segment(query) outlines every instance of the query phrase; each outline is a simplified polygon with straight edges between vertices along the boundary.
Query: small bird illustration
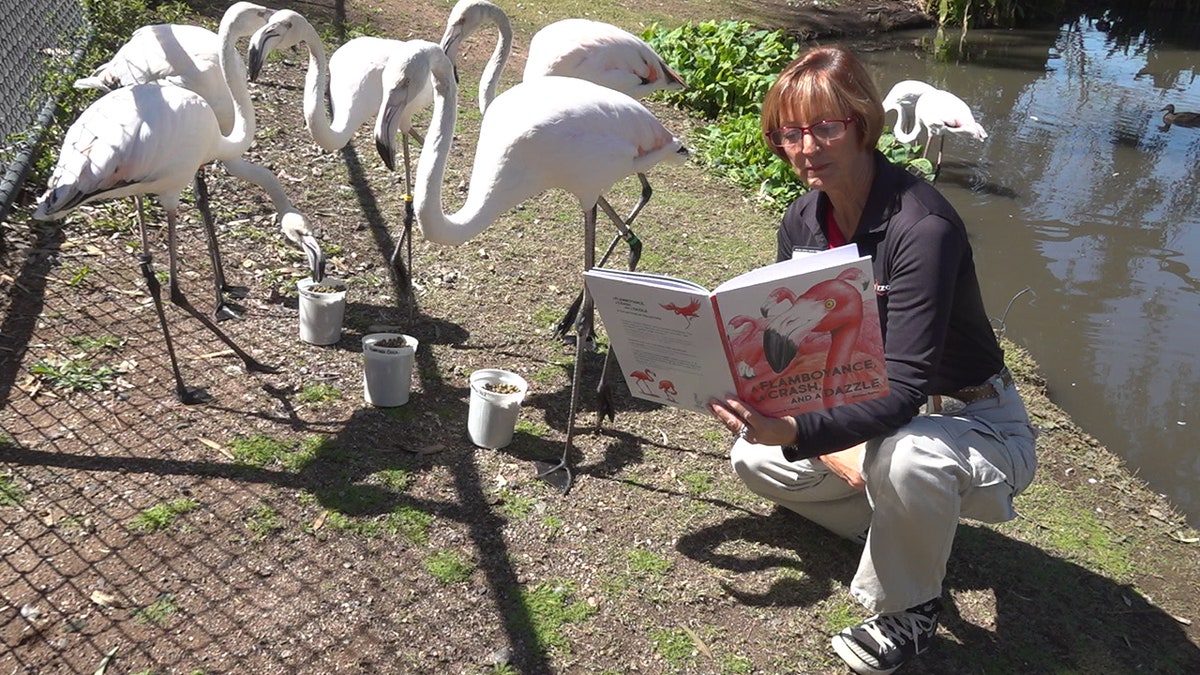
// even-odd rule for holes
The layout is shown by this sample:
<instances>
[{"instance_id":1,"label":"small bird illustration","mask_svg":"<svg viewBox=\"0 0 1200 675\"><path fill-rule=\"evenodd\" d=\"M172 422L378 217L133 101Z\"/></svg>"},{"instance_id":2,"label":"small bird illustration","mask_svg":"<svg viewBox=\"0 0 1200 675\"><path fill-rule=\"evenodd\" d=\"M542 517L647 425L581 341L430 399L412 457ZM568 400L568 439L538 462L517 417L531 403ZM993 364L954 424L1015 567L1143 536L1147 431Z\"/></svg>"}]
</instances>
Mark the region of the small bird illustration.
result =
<instances>
[{"instance_id":1,"label":"small bird illustration","mask_svg":"<svg viewBox=\"0 0 1200 675\"><path fill-rule=\"evenodd\" d=\"M701 303L699 299L693 299L689 304L681 306L672 303L659 305L664 309L670 311L686 319L688 328L690 328L692 320L699 317L699 310Z\"/></svg>"},{"instance_id":2,"label":"small bird illustration","mask_svg":"<svg viewBox=\"0 0 1200 675\"><path fill-rule=\"evenodd\" d=\"M648 369L644 369L637 371L630 372L630 376L636 380L639 390L646 395L654 396L651 390L649 384L655 381L656 377L654 372Z\"/></svg>"}]
</instances>

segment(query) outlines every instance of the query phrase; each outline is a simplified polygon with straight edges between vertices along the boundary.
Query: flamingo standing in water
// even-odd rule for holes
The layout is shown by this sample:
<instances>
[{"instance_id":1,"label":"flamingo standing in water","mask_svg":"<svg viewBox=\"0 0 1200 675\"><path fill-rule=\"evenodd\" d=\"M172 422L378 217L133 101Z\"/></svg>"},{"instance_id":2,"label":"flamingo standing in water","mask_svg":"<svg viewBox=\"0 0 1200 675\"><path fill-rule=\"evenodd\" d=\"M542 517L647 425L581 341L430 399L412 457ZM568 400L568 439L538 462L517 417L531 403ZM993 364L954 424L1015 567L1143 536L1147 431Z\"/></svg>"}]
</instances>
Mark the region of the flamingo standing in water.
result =
<instances>
[{"instance_id":1,"label":"flamingo standing in water","mask_svg":"<svg viewBox=\"0 0 1200 675\"><path fill-rule=\"evenodd\" d=\"M949 92L917 80L904 80L893 86L883 101L884 112L897 111L897 120L893 130L897 140L904 143L914 142L923 129L927 135L922 157L926 156L934 136L939 137L939 148L935 165L935 179L940 170L945 138L947 134L961 135L982 141L988 137L986 131L975 119L968 105L959 97Z\"/></svg>"},{"instance_id":2,"label":"flamingo standing in water","mask_svg":"<svg viewBox=\"0 0 1200 675\"><path fill-rule=\"evenodd\" d=\"M123 87L161 81L181 86L202 96L215 114L222 134L231 134L235 123L234 100L220 65L221 41L218 35L203 27L183 24L154 24L138 28L108 61L94 69L90 76L76 80L74 86L80 89L97 89L107 92ZM276 211L276 220L286 238L300 246L305 251L313 279L319 281L324 274L324 257L306 216L296 209L273 172L239 157L229 157L222 162L231 175L256 184L266 191ZM213 268L216 297L215 318L224 319L237 315L223 302L225 291L237 296L245 295L246 289L230 286L226 282L202 168L195 173L194 188L206 233ZM240 1L229 7L224 15L239 18L232 26L230 35L234 41L249 36L266 24L274 11L260 5ZM246 77L239 57L237 78Z\"/></svg>"},{"instance_id":3,"label":"flamingo standing in water","mask_svg":"<svg viewBox=\"0 0 1200 675\"><path fill-rule=\"evenodd\" d=\"M171 301L197 318L240 357L249 371L274 372L243 351L210 320L188 302L177 284L176 229L181 193L192 180L198 168L210 161L239 158L253 140L255 121L241 61L236 52L233 35L244 29L244 21L255 21L259 7L242 2L241 12L225 12L218 33L222 45L219 60L235 109L235 122L229 135L222 134L216 114L205 99L187 88L162 82L135 85L114 90L92 103L68 129L46 192L41 197L33 217L39 220L57 219L83 204L100 200L156 193L167 214L170 293ZM160 297L161 288L153 269L147 228L139 200L138 217L142 240L141 270L151 292L173 371L178 399L185 403L197 403L205 398L184 386Z\"/></svg>"},{"instance_id":4,"label":"flamingo standing in water","mask_svg":"<svg viewBox=\"0 0 1200 675\"><path fill-rule=\"evenodd\" d=\"M585 270L594 266L596 208L602 194L619 180L633 173L644 173L660 162L683 163L689 152L645 107L627 95L576 78L548 77L523 82L499 95L488 108L481 124L468 193L462 208L453 214L444 213L442 187L457 114L457 88L452 61L438 45L428 43L403 62L392 59L385 68L385 81L398 83L386 94L375 128L376 142L385 161L393 161L396 117L408 98L407 90L432 73L435 85L434 121L427 133L418 163L415 196L419 227L427 240L444 245L459 246L491 225L504 213L530 197L553 187L573 193L583 213ZM567 476L564 491L570 488L571 475L565 461L572 444L583 366L584 347L593 333L594 307L586 286L580 316L566 443L560 461L538 475L545 477L562 469Z\"/></svg>"},{"instance_id":5,"label":"flamingo standing in water","mask_svg":"<svg viewBox=\"0 0 1200 675\"><path fill-rule=\"evenodd\" d=\"M580 78L639 99L658 90L682 90L687 84L645 41L614 25L597 21L573 18L554 22L540 29L531 40L522 82L547 76ZM498 76L506 61L512 44L511 24L504 10L488 0L459 0L452 11L441 44L457 67L459 49L462 43L485 24L492 23L498 28L497 44L485 68L485 77L492 73ZM602 196L597 203L615 225L618 231L602 256L599 265L603 266L620 241L625 241L630 249L628 263L630 269L636 269L642 250L642 242L631 229L633 221L650 199L653 191L644 173L637 172L642 192L628 217L621 218ZM574 323L582 301L582 292L575 299L554 330L555 335L564 338ZM485 95L494 94L494 86L488 91L480 81L480 112L486 111Z\"/></svg>"}]
</instances>

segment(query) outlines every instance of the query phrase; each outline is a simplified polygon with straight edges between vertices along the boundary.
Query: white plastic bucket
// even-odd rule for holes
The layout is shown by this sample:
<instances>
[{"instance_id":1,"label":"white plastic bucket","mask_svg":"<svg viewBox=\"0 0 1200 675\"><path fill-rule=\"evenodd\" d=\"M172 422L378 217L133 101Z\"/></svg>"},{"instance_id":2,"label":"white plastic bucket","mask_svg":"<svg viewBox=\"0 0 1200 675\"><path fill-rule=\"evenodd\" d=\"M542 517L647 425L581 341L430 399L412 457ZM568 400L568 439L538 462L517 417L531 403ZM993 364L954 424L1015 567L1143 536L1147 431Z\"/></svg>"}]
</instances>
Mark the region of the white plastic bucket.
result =
<instances>
[{"instance_id":1,"label":"white plastic bucket","mask_svg":"<svg viewBox=\"0 0 1200 675\"><path fill-rule=\"evenodd\" d=\"M481 369L470 374L470 395L468 421L468 437L476 446L492 449L500 449L511 443L520 410L520 405L528 389L528 383L517 374L502 369ZM515 385L519 390L513 393L501 393L487 390L486 385L499 383Z\"/></svg>"},{"instance_id":2,"label":"white plastic bucket","mask_svg":"<svg viewBox=\"0 0 1200 675\"><path fill-rule=\"evenodd\" d=\"M302 340L315 345L328 345L336 343L340 340L346 304L346 284L342 279L327 277L320 282L314 282L310 277L297 282L300 321L299 332ZM334 287L341 290L331 293L322 293L309 290L314 285Z\"/></svg>"},{"instance_id":3,"label":"white plastic bucket","mask_svg":"<svg viewBox=\"0 0 1200 675\"><path fill-rule=\"evenodd\" d=\"M403 405L408 402L410 396L415 353L420 342L414 337L398 333L373 333L362 337L364 364L363 389L366 402L379 407L393 407ZM379 346L383 343L402 337L406 341L406 346L392 347Z\"/></svg>"}]
</instances>

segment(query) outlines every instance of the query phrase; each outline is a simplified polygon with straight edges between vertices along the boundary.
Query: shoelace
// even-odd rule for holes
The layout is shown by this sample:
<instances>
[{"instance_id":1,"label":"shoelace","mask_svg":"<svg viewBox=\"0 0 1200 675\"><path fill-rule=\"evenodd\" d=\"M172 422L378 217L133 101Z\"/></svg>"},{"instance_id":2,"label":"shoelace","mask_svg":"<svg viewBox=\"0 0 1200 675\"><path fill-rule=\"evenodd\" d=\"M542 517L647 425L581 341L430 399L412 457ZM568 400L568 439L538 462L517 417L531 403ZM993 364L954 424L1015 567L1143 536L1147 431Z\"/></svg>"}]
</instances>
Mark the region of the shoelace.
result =
<instances>
[{"instance_id":1,"label":"shoelace","mask_svg":"<svg viewBox=\"0 0 1200 675\"><path fill-rule=\"evenodd\" d=\"M881 648L881 652L895 649L909 641L914 641L921 632L929 630L935 625L935 618L914 612L907 612L900 614L881 616L865 624L864 629Z\"/></svg>"}]
</instances>

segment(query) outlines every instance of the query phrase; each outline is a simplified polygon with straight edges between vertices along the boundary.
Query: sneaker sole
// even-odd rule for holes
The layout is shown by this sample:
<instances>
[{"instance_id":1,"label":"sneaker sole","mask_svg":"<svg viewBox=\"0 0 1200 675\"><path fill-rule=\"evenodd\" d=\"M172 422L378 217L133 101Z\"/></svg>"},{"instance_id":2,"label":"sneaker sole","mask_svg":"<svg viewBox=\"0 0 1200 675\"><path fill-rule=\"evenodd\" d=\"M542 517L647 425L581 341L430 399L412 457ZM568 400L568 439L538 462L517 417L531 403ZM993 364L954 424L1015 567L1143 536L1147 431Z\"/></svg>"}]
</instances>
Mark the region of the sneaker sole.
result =
<instances>
[{"instance_id":1,"label":"sneaker sole","mask_svg":"<svg viewBox=\"0 0 1200 675\"><path fill-rule=\"evenodd\" d=\"M843 635L837 634L832 637L831 643L838 656L858 675L889 675L897 670L901 666L885 669L878 669L869 664L856 652Z\"/></svg>"}]
</instances>

